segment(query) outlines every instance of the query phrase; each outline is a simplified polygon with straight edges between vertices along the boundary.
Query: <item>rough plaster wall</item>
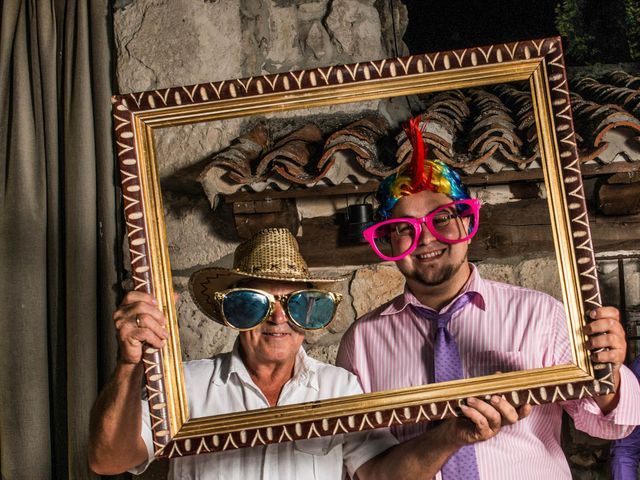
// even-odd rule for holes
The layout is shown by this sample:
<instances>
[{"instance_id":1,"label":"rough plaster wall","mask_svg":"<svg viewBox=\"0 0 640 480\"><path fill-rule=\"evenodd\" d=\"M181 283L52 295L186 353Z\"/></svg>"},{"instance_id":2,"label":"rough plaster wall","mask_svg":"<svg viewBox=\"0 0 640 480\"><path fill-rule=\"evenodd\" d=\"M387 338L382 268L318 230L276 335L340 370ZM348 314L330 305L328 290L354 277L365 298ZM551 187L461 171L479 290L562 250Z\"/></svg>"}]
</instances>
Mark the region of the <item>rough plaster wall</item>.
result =
<instances>
[{"instance_id":1,"label":"rough plaster wall","mask_svg":"<svg viewBox=\"0 0 640 480\"><path fill-rule=\"evenodd\" d=\"M387 5L370 0L279 1L231 0L203 1L185 0L139 0L130 2L120 2L114 13L114 28L116 47L116 69L119 92L141 91L178 85L184 85L329 65L384 58L395 53L391 48L394 42L381 36L381 13L385 20L385 35L393 35L387 21L390 16ZM396 6L401 22L406 22L406 8L401 4ZM398 26L400 32L404 31L406 24ZM406 51L404 44L400 42L400 50Z\"/></svg>"},{"instance_id":2,"label":"rough plaster wall","mask_svg":"<svg viewBox=\"0 0 640 480\"><path fill-rule=\"evenodd\" d=\"M234 0L220 0L213 2L186 0L147 0L133 2L122 9L116 10L114 14L114 30L117 54L116 72L119 91L126 92L148 90L156 88L184 85L235 78L241 75L242 57L240 53L241 22L238 2Z\"/></svg>"}]
</instances>

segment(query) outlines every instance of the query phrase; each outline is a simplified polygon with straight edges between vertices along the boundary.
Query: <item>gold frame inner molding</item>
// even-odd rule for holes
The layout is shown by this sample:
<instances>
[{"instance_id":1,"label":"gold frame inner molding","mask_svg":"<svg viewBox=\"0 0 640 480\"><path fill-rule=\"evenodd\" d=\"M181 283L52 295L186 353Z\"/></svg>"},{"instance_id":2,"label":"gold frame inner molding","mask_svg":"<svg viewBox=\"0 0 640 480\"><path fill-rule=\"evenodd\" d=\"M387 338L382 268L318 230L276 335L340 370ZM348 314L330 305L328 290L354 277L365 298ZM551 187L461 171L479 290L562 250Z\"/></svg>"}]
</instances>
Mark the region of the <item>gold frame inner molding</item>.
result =
<instances>
[{"instance_id":1,"label":"gold frame inner molding","mask_svg":"<svg viewBox=\"0 0 640 480\"><path fill-rule=\"evenodd\" d=\"M612 392L610 364L592 365L582 332L587 311L601 305L570 108L567 82L559 37L539 40L390 59L258 77L114 96L113 111L134 287L155 295L167 316L170 339L161 351L146 347L144 361L156 455L175 457L437 419L457 414L458 403L469 396L505 395L513 405L545 403ZM531 90L553 235L574 364L556 366L278 407L193 419L189 417L183 375L176 309L172 300L172 279L153 131L159 128L380 99L503 83L528 80Z\"/></svg>"}]
</instances>

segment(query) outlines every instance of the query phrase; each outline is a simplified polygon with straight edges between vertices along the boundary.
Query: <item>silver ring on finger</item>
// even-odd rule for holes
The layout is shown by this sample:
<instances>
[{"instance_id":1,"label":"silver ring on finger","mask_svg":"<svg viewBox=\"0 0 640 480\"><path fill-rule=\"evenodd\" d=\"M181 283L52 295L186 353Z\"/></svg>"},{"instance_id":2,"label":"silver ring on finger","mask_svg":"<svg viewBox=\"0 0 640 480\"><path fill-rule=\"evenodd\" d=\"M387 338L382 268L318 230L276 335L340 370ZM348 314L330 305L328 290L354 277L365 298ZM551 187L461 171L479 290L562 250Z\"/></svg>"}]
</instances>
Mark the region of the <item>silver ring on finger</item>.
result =
<instances>
[{"instance_id":1,"label":"silver ring on finger","mask_svg":"<svg viewBox=\"0 0 640 480\"><path fill-rule=\"evenodd\" d=\"M140 319L136 314L135 320L136 326L137 328L141 328L141 324Z\"/></svg>"}]
</instances>

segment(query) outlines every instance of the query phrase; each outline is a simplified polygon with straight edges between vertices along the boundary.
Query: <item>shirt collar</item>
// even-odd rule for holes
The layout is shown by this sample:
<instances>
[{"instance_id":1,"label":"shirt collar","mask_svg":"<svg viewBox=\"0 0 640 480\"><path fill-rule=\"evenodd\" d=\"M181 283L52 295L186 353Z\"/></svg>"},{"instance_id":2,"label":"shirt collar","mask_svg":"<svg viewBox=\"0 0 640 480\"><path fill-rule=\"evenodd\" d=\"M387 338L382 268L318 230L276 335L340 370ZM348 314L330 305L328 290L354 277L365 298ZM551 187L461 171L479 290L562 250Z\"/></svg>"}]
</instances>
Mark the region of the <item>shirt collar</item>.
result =
<instances>
[{"instance_id":1,"label":"shirt collar","mask_svg":"<svg viewBox=\"0 0 640 480\"><path fill-rule=\"evenodd\" d=\"M480 276L475 265L470 263L471 273L466 283L458 295L445 305L438 313L443 313L447 311L455 300L465 293L469 292L473 294L472 303L484 311L486 307L487 289L484 281ZM403 294L393 299L389 305L381 311L380 315L392 315L400 313L410 305L422 308L428 308L420 302L406 285Z\"/></svg>"},{"instance_id":2,"label":"shirt collar","mask_svg":"<svg viewBox=\"0 0 640 480\"><path fill-rule=\"evenodd\" d=\"M240 342L238 337L234 344L232 351L228 354L223 356L219 374L215 377L213 382L218 385L222 385L228 382L231 375L235 374L243 383L254 384L244 363L239 352ZM317 372L319 363L307 355L304 349L301 346L296 355L293 376L290 381L319 390L318 377Z\"/></svg>"}]
</instances>

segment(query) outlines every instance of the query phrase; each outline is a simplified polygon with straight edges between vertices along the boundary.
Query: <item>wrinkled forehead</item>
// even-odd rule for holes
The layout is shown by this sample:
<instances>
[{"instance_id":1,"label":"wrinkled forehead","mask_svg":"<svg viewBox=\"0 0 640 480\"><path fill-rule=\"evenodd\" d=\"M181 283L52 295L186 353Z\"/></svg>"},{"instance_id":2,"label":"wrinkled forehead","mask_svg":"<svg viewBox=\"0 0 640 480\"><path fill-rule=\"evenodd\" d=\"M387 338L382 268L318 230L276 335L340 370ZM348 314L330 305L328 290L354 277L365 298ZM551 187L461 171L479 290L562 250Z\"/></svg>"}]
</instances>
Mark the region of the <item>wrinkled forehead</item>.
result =
<instances>
[{"instance_id":1,"label":"wrinkled forehead","mask_svg":"<svg viewBox=\"0 0 640 480\"><path fill-rule=\"evenodd\" d=\"M392 210L391 214L391 218L408 217L418 218L426 215L441 206L451 203L453 199L445 194L428 190L401 197L397 202Z\"/></svg>"}]
</instances>

